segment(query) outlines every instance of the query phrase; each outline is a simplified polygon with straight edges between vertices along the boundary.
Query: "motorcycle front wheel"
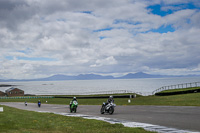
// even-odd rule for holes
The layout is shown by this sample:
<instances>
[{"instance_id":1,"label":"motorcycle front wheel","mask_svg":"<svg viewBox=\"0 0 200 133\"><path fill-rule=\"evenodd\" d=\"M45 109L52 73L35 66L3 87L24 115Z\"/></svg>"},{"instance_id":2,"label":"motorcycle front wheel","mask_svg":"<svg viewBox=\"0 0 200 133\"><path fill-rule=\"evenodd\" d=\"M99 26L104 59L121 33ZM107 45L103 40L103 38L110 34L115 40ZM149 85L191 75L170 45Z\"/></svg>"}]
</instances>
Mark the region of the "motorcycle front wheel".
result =
<instances>
[{"instance_id":1,"label":"motorcycle front wheel","mask_svg":"<svg viewBox=\"0 0 200 133\"><path fill-rule=\"evenodd\" d=\"M102 115L103 114L104 114L105 107L102 107L100 111Z\"/></svg>"},{"instance_id":2,"label":"motorcycle front wheel","mask_svg":"<svg viewBox=\"0 0 200 133\"><path fill-rule=\"evenodd\" d=\"M114 108L112 107L110 107L109 112L109 114L113 114L114 112Z\"/></svg>"}]
</instances>

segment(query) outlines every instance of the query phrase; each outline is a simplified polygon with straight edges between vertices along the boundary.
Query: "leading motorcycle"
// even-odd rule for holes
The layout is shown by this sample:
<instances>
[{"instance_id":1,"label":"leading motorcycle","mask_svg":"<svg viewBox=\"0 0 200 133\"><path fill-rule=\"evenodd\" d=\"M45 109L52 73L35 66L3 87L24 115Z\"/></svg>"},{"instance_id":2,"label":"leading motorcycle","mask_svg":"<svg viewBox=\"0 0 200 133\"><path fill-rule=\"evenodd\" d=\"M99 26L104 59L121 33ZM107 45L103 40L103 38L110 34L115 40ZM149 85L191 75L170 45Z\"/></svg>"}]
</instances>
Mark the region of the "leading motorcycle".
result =
<instances>
[{"instance_id":1,"label":"leading motorcycle","mask_svg":"<svg viewBox=\"0 0 200 133\"><path fill-rule=\"evenodd\" d=\"M105 102L103 102L100 112L102 113L100 114L104 114L105 112L111 114L112 114L114 113L114 109L116 106L117 105L112 102L107 104L107 106Z\"/></svg>"},{"instance_id":2,"label":"leading motorcycle","mask_svg":"<svg viewBox=\"0 0 200 133\"><path fill-rule=\"evenodd\" d=\"M70 101L70 110L71 114L72 112L76 113L78 105L78 102L76 101Z\"/></svg>"}]
</instances>

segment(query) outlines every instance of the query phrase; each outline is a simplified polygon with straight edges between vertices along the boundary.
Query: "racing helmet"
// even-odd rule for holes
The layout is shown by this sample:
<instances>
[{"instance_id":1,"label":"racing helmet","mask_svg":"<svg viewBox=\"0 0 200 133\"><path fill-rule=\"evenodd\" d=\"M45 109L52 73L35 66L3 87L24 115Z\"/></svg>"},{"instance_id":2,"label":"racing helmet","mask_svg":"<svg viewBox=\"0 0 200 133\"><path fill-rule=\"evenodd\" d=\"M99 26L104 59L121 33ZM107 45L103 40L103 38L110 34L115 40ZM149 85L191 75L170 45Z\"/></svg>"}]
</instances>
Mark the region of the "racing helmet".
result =
<instances>
[{"instance_id":1,"label":"racing helmet","mask_svg":"<svg viewBox=\"0 0 200 133\"><path fill-rule=\"evenodd\" d=\"M113 99L113 96L112 95L108 98Z\"/></svg>"},{"instance_id":2,"label":"racing helmet","mask_svg":"<svg viewBox=\"0 0 200 133\"><path fill-rule=\"evenodd\" d=\"M73 97L73 100L76 100L76 97Z\"/></svg>"}]
</instances>

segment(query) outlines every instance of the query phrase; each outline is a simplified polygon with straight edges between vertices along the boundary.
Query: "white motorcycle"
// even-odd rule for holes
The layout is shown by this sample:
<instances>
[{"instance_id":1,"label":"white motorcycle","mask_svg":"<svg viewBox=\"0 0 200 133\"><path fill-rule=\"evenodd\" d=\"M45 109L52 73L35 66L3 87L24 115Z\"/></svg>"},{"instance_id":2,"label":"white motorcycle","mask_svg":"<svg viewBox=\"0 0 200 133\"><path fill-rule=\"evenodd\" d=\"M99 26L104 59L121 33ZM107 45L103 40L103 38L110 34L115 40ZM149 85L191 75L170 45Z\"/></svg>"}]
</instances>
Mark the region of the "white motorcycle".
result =
<instances>
[{"instance_id":1,"label":"white motorcycle","mask_svg":"<svg viewBox=\"0 0 200 133\"><path fill-rule=\"evenodd\" d=\"M100 112L102 113L100 114L104 114L105 112L111 114L112 114L114 113L114 109L116 106L117 105L112 102L107 104L107 106L105 102L103 102Z\"/></svg>"}]
</instances>

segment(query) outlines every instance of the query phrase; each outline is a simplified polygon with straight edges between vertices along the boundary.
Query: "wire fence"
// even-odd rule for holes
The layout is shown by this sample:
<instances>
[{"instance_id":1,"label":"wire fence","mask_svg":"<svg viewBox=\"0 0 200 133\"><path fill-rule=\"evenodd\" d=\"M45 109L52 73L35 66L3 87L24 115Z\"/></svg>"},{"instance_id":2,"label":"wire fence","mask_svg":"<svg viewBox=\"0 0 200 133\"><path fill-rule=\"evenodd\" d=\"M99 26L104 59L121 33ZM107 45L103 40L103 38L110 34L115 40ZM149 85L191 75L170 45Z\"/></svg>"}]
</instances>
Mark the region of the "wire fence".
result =
<instances>
[{"instance_id":1,"label":"wire fence","mask_svg":"<svg viewBox=\"0 0 200 133\"><path fill-rule=\"evenodd\" d=\"M0 97L0 99L32 99L45 98L54 98L54 96L27 96L25 97Z\"/></svg>"},{"instance_id":2,"label":"wire fence","mask_svg":"<svg viewBox=\"0 0 200 133\"><path fill-rule=\"evenodd\" d=\"M106 94L135 94L142 95L142 93L140 92L136 92L128 90L114 90L110 91L101 91L91 92L87 92L79 93L78 95L93 95ZM0 95L0 99L30 99L45 98L54 98L54 96L25 96L11 97L5 97L7 96L1 97ZM77 95L72 93L68 94L66 95Z\"/></svg>"},{"instance_id":3,"label":"wire fence","mask_svg":"<svg viewBox=\"0 0 200 133\"><path fill-rule=\"evenodd\" d=\"M164 86L160 88L159 88L152 92L153 96L156 92L157 93L165 90L178 89L190 88L195 87L200 87L200 82L194 82L192 83L186 83L174 85Z\"/></svg>"},{"instance_id":4,"label":"wire fence","mask_svg":"<svg viewBox=\"0 0 200 133\"><path fill-rule=\"evenodd\" d=\"M80 94L83 95L91 95L104 94L125 94L128 93L126 94L131 93L133 94L133 93L137 94L142 95L140 92L136 92L128 90L114 90L110 91L101 91L93 92L89 92L85 93L87 92Z\"/></svg>"}]
</instances>

